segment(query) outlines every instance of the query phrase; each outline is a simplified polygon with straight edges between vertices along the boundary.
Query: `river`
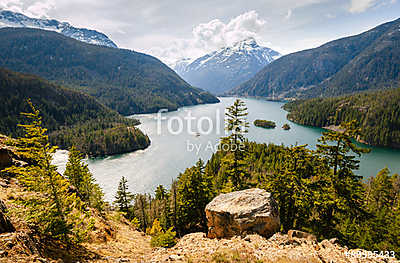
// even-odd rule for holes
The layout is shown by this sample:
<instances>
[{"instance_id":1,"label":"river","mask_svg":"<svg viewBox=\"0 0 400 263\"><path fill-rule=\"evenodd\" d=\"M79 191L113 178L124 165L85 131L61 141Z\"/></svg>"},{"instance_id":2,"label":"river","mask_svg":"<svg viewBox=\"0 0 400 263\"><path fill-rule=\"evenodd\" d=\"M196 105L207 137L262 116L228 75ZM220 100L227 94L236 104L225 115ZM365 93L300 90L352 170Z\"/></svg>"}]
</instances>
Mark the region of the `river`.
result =
<instances>
[{"instance_id":1,"label":"river","mask_svg":"<svg viewBox=\"0 0 400 263\"><path fill-rule=\"evenodd\" d=\"M152 142L151 146L145 150L126 154L87 160L89 168L104 191L106 200L112 200L117 188L121 176L126 176L131 192L153 192L160 183L168 187L176 177L187 168L195 164L198 159L209 160L219 140L224 134L224 112L226 107L230 106L236 98L221 98L221 103L215 104L201 105L181 108L177 111L165 113L160 114L148 114L131 116L141 121L139 128L149 136ZM251 141L289 145L301 144L308 144L310 148L314 149L318 139L321 135L322 129L304 126L293 123L286 119L286 112L281 108L284 103L246 98L244 100L248 108L250 126L247 138ZM383 168L387 167L394 173L400 173L400 150L373 147L372 152L361 157L361 168L357 172L365 178L375 175ZM274 129L266 129L255 127L252 122L256 119L274 120L278 126ZM59 151L55 157L55 162L58 166L61 173L64 169L67 157L67 151ZM281 128L287 122L291 127L290 131L286 131Z\"/></svg>"}]
</instances>

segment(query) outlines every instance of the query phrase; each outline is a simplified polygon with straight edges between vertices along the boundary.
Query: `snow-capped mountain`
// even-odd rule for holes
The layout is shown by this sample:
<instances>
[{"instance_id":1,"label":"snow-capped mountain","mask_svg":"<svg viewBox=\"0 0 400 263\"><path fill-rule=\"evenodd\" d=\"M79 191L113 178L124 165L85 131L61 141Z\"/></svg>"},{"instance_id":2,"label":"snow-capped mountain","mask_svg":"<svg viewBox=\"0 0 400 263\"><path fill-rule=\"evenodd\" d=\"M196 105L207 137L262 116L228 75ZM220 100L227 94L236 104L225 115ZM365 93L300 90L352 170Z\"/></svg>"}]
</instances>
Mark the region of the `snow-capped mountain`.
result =
<instances>
[{"instance_id":1,"label":"snow-capped mountain","mask_svg":"<svg viewBox=\"0 0 400 263\"><path fill-rule=\"evenodd\" d=\"M215 94L221 94L237 86L253 77L259 71L274 60L281 56L279 53L269 48L259 46L254 38L249 38L236 43L232 46L215 51L197 59L190 63L190 59L185 59L177 62L173 67L178 74L192 85L209 91Z\"/></svg>"},{"instance_id":2,"label":"snow-capped mountain","mask_svg":"<svg viewBox=\"0 0 400 263\"><path fill-rule=\"evenodd\" d=\"M52 31L55 31L64 35L75 39L84 42L92 44L117 48L117 45L104 34L97 31L83 28L77 28L72 26L66 22L60 22L56 20L42 19L31 18L24 15L20 13L13 12L5 10L0 10L0 28L5 27L21 27L34 28Z\"/></svg>"}]
</instances>

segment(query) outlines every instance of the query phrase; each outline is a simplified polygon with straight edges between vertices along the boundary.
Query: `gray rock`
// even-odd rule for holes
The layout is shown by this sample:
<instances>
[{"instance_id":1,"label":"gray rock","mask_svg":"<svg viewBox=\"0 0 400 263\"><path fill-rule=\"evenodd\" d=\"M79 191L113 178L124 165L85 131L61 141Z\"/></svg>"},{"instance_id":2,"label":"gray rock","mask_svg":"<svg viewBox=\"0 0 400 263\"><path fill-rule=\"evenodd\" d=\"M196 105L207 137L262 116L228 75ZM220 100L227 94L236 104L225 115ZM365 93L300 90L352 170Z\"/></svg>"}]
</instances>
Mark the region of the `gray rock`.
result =
<instances>
[{"instance_id":1,"label":"gray rock","mask_svg":"<svg viewBox=\"0 0 400 263\"><path fill-rule=\"evenodd\" d=\"M215 198L206 206L205 210L208 223L208 238L229 238L238 235L243 236L247 234L258 234L266 237L270 237L279 230L280 225L280 221L277 203L269 193L261 189L254 188L220 195Z\"/></svg>"}]
</instances>

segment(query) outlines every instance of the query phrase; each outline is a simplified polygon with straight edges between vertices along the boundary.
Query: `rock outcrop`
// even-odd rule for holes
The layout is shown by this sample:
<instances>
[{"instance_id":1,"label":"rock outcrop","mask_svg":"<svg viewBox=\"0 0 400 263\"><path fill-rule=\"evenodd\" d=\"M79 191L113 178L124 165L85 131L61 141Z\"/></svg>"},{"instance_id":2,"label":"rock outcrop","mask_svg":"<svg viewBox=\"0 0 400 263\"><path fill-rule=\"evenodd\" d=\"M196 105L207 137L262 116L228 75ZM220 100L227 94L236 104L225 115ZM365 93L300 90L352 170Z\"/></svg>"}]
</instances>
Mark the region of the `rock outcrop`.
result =
<instances>
[{"instance_id":1,"label":"rock outcrop","mask_svg":"<svg viewBox=\"0 0 400 263\"><path fill-rule=\"evenodd\" d=\"M248 234L258 234L262 236L269 237L278 231L280 226L280 221L277 203L270 194L264 190L254 188L220 195L215 198L207 205L205 209L208 227L208 238L227 238L239 235L242 236Z\"/></svg>"}]
</instances>

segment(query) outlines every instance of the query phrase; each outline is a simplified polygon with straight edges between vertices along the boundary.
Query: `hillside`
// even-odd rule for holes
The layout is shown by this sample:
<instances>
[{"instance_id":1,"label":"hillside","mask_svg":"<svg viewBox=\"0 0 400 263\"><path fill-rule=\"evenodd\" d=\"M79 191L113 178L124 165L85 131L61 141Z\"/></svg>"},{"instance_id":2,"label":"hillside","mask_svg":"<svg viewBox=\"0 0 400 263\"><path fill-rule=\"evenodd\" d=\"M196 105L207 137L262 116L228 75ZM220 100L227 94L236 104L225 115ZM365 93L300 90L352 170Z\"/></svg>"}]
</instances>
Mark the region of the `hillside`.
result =
<instances>
[{"instance_id":1,"label":"hillside","mask_svg":"<svg viewBox=\"0 0 400 263\"><path fill-rule=\"evenodd\" d=\"M400 19L379 26L359 35L348 37L333 41L316 48L302 51L287 55L280 58L264 68L254 77L228 93L232 94L269 97L275 96L281 98L329 96L346 94L369 89L374 89L395 86L400 80L399 76L400 54L399 48L400 40L400 30L399 32Z\"/></svg>"},{"instance_id":2,"label":"hillside","mask_svg":"<svg viewBox=\"0 0 400 263\"><path fill-rule=\"evenodd\" d=\"M0 68L0 96L1 100L0 109L0 133L15 136L21 135L21 130L16 124L24 123L25 118L20 115L21 112L31 112L26 100L29 99L38 108L42 116L43 124L49 131L52 143L65 149L74 144L83 152L94 156L108 154L127 152L145 148L149 143L149 139L138 129L132 127L138 124L138 120L129 120L123 117L116 112L104 106L88 95L60 87L35 76L17 73ZM106 136L109 143L105 146ZM128 126L133 128L128 130Z\"/></svg>"},{"instance_id":3,"label":"hillside","mask_svg":"<svg viewBox=\"0 0 400 263\"><path fill-rule=\"evenodd\" d=\"M104 104L124 115L130 115L136 113L156 112L163 107L174 111L180 106L219 102L217 98L206 92L192 87L183 80L172 70L155 58L150 56L132 51L87 44L54 32L35 29L19 28L5 28L0 30L0 65L15 71L38 75L52 82L66 86L86 93L96 98Z\"/></svg>"},{"instance_id":4,"label":"hillside","mask_svg":"<svg viewBox=\"0 0 400 263\"><path fill-rule=\"evenodd\" d=\"M231 46L223 48L203 56L188 64L187 60L183 60L179 63L177 63L175 69L181 77L194 86L199 87L214 94L222 94L227 91L250 79L261 69L281 55L278 52L266 47L259 46L253 37L238 42Z\"/></svg>"},{"instance_id":5,"label":"hillside","mask_svg":"<svg viewBox=\"0 0 400 263\"><path fill-rule=\"evenodd\" d=\"M359 126L362 130L362 135L360 140L373 145L395 147L400 148L400 88L397 89L362 93L344 97L325 98L325 99L318 98L302 101L297 101L286 104L284 108L289 111L288 119L300 124L321 127L335 126L344 121L357 120Z\"/></svg>"}]
</instances>

